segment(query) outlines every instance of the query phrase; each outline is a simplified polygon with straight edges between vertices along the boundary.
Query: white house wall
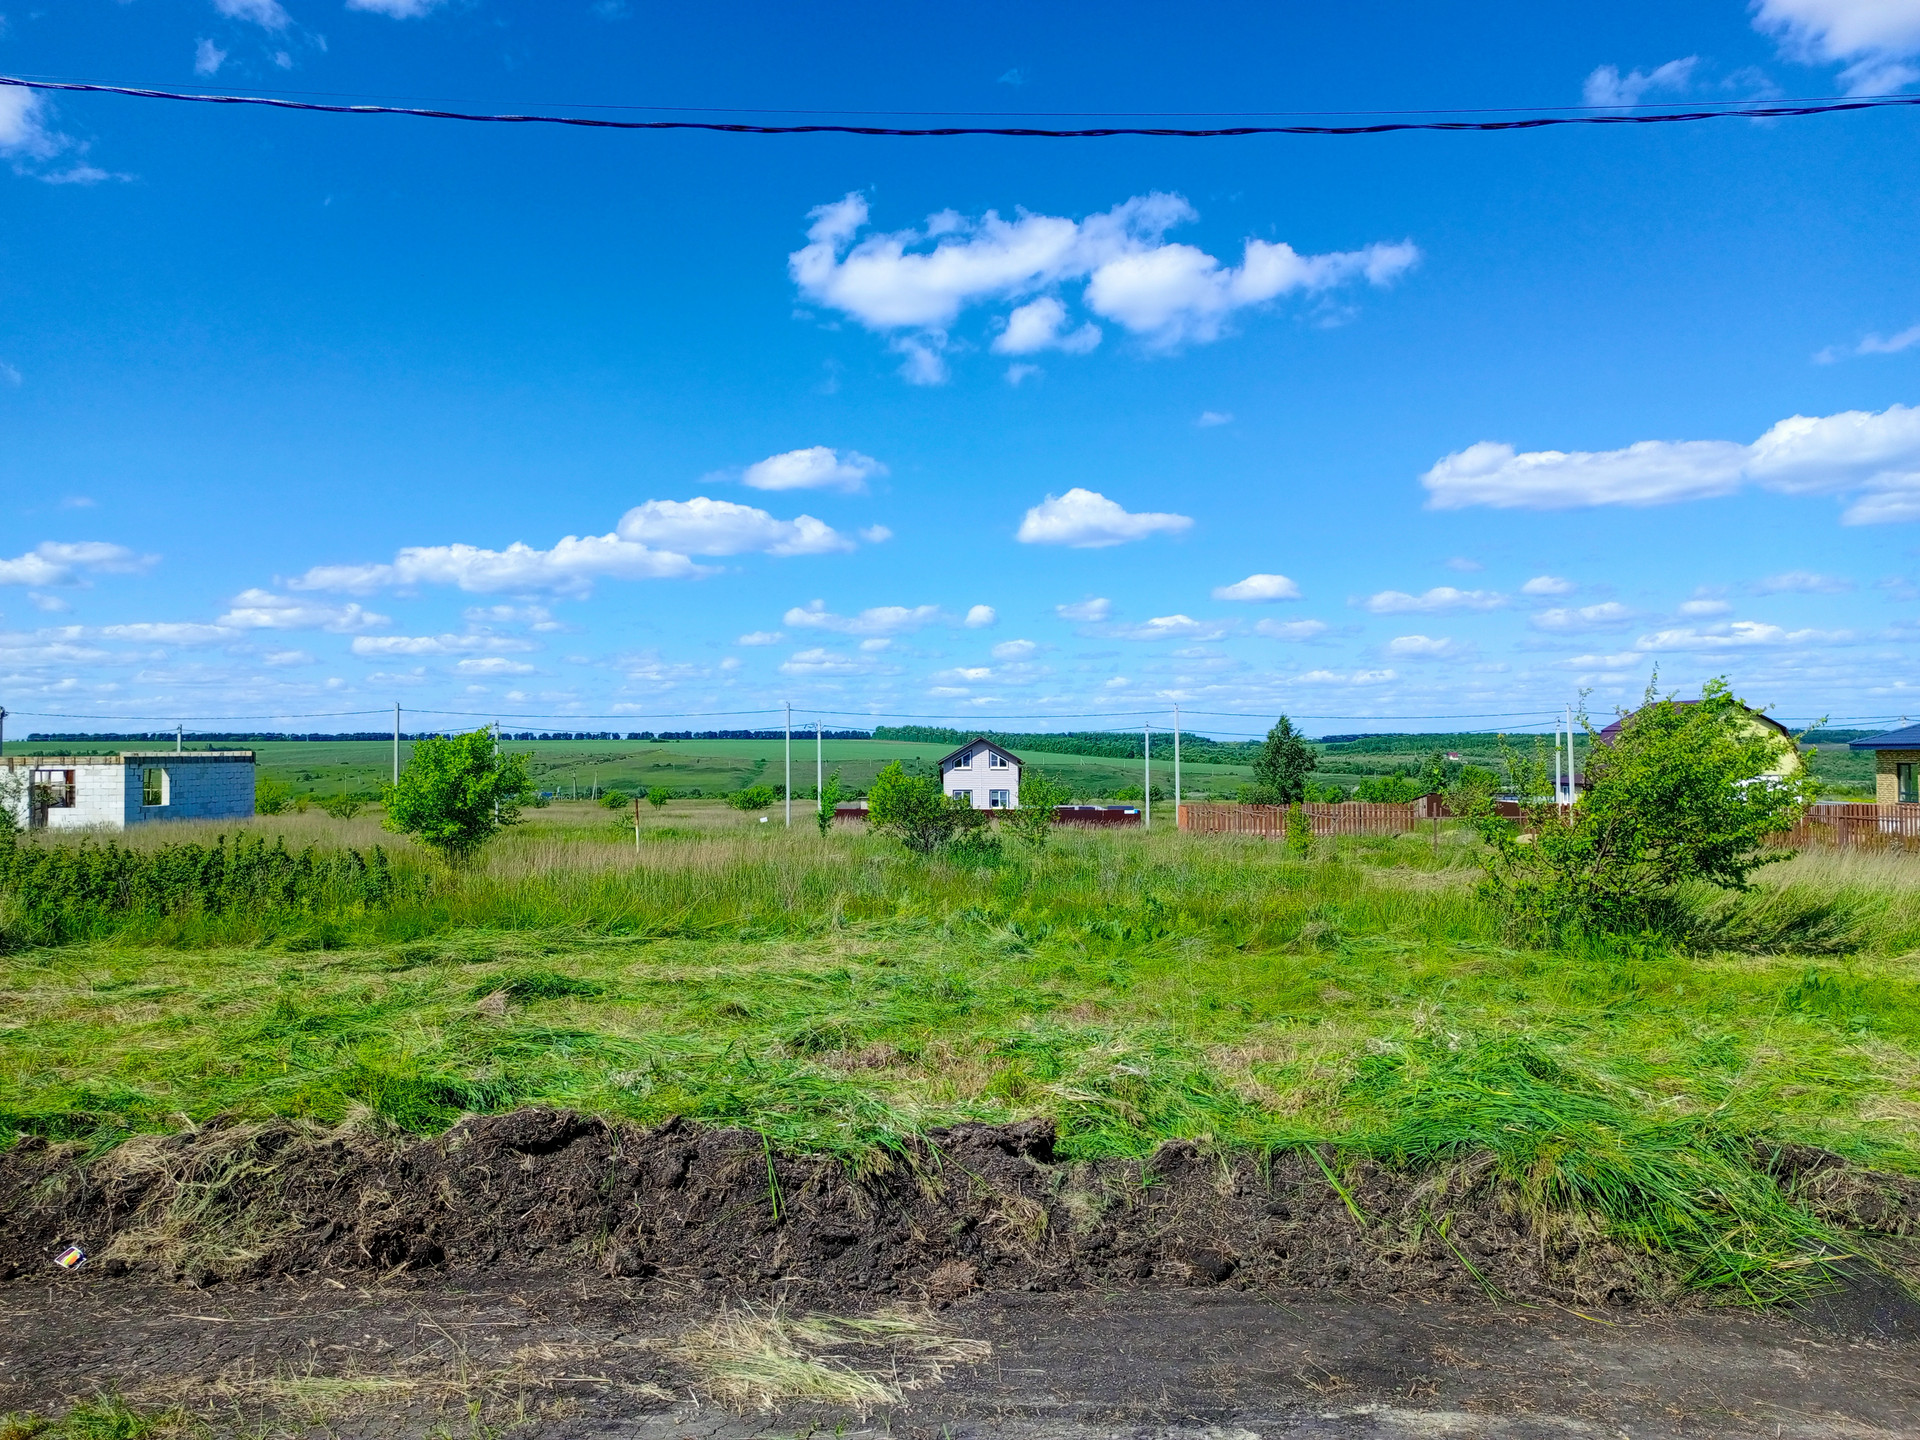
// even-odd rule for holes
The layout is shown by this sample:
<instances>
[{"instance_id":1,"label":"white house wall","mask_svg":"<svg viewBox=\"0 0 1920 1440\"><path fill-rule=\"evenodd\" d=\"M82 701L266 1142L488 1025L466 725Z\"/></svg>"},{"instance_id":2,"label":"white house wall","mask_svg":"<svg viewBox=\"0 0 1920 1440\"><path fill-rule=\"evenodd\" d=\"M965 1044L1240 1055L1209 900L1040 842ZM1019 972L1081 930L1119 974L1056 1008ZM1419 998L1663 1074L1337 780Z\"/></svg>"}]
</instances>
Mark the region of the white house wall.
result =
<instances>
[{"instance_id":1,"label":"white house wall","mask_svg":"<svg viewBox=\"0 0 1920 1440\"><path fill-rule=\"evenodd\" d=\"M970 790L973 809L988 809L989 791L996 789L1008 790L1008 808L1018 808L1020 764L1009 760L1006 769L989 768L988 757L992 752L982 744L970 747L966 757L958 757L943 766L942 787L949 795L961 790ZM960 759L970 757L973 763L969 766L958 764Z\"/></svg>"}]
</instances>

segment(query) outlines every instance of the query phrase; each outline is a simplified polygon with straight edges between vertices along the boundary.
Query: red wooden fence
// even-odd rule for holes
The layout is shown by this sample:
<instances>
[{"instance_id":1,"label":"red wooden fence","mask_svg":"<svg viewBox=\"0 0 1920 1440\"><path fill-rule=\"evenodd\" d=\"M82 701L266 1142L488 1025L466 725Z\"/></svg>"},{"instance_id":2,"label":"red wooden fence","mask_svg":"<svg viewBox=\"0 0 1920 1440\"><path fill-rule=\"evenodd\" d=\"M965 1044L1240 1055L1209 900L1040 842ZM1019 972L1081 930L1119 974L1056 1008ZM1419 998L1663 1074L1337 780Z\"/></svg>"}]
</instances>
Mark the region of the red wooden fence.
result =
<instances>
[{"instance_id":1,"label":"red wooden fence","mask_svg":"<svg viewBox=\"0 0 1920 1440\"><path fill-rule=\"evenodd\" d=\"M1879 805L1871 803L1826 802L1812 805L1794 830L1771 837L1774 844L1796 848L1815 846L1920 848L1920 804Z\"/></svg>"},{"instance_id":2,"label":"red wooden fence","mask_svg":"<svg viewBox=\"0 0 1920 1440\"><path fill-rule=\"evenodd\" d=\"M1415 829L1417 804L1344 803L1303 805L1315 837L1334 835L1379 835L1405 833ZM1285 837L1287 807L1230 803L1189 803L1179 806L1178 826L1181 830L1205 834L1241 834L1272 838Z\"/></svg>"}]
</instances>

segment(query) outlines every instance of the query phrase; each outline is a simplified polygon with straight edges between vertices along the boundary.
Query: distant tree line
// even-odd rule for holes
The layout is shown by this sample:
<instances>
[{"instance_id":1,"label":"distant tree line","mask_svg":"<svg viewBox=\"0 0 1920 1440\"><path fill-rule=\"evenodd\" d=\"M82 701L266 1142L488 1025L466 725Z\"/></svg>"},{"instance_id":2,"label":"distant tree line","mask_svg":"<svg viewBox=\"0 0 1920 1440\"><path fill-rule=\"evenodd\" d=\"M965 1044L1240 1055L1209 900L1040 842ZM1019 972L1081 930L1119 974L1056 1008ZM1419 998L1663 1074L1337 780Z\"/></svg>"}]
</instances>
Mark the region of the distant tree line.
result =
<instances>
[{"instance_id":1,"label":"distant tree line","mask_svg":"<svg viewBox=\"0 0 1920 1440\"><path fill-rule=\"evenodd\" d=\"M1144 744L1141 733L1089 732L1043 732L966 731L942 727L909 725L874 727L873 739L942 745L956 747L979 736L1010 750L1136 760L1143 758ZM1182 733L1181 744L1182 758L1211 763L1250 764L1262 748L1259 741L1218 741L1199 735ZM1155 748L1156 755L1170 760L1172 752L1171 735L1161 730Z\"/></svg>"}]
</instances>

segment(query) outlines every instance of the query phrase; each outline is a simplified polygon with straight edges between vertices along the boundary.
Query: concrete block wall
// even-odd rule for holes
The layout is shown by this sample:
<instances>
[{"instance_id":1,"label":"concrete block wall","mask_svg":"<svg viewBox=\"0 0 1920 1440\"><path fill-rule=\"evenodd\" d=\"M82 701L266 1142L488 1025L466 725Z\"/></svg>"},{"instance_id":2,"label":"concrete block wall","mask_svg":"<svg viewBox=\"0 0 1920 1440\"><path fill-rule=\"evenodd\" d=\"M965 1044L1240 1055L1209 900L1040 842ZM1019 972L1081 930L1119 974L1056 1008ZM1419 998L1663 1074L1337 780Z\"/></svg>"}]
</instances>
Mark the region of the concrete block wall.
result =
<instances>
[{"instance_id":1,"label":"concrete block wall","mask_svg":"<svg viewBox=\"0 0 1920 1440\"><path fill-rule=\"evenodd\" d=\"M255 767L251 753L236 755L213 752L162 752L142 754L137 752L124 755L124 812L126 825L167 821L248 817L254 814ZM166 771L166 805L143 806L144 775L150 767Z\"/></svg>"},{"instance_id":2,"label":"concrete block wall","mask_svg":"<svg viewBox=\"0 0 1920 1440\"><path fill-rule=\"evenodd\" d=\"M255 766L252 752L163 752L57 757L6 757L0 761L0 802L10 808L23 829L30 821L29 781L34 770L73 771L75 804L47 810L47 827L52 830L121 829L128 825L173 820L242 818L254 814ZM145 771L153 767L166 771L165 805L143 806Z\"/></svg>"}]
</instances>

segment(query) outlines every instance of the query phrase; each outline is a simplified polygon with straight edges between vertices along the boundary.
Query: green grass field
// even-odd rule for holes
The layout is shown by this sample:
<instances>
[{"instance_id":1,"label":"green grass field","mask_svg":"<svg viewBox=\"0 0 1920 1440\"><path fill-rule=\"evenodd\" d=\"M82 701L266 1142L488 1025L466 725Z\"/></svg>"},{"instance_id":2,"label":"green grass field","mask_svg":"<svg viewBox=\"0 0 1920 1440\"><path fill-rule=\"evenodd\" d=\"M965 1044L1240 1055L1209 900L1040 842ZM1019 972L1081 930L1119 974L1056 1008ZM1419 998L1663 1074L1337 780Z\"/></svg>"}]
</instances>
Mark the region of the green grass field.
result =
<instances>
[{"instance_id":1,"label":"green grass field","mask_svg":"<svg viewBox=\"0 0 1920 1440\"><path fill-rule=\"evenodd\" d=\"M779 740L717 740L709 741L508 741L505 748L530 753L537 786L567 797L618 788L627 791L656 786L713 797L756 783L782 783L785 749ZM255 741L262 779L287 785L293 796L316 800L343 793L375 799L392 768L392 746L382 741ZM1352 787L1373 776L1417 771L1437 749L1504 773L1501 741L1489 735L1405 735L1323 747L1314 782ZM1033 751L1028 761L1068 784L1077 800L1102 800L1143 782L1140 761ZM931 762L952 747L887 740L828 740L823 747L827 771L839 770L848 792L864 791L880 768L895 759ZM1873 756L1849 752L1844 744L1815 746L1814 772L1836 798L1872 798ZM1231 797L1252 777L1251 767L1182 759L1182 794L1188 798ZM110 752L137 747L114 742L10 742L7 754ZM811 735L796 735L793 751L795 795L813 793L816 750ZM1156 734L1152 780L1166 796L1173 790L1171 739ZM1508 743L1528 754L1536 737L1520 735ZM406 764L412 745L402 741L401 764Z\"/></svg>"},{"instance_id":2,"label":"green grass field","mask_svg":"<svg viewBox=\"0 0 1920 1440\"><path fill-rule=\"evenodd\" d=\"M759 1129L780 1145L861 1158L936 1122L1054 1115L1069 1155L1139 1154L1174 1135L1254 1148L1317 1141L1420 1160L1484 1148L1555 1193L1646 1172L1621 1205L1678 1205L1692 1227L1761 1224L1722 1195L1754 1141L1814 1143L1878 1166L1920 1174L1920 862L1901 854L1811 852L1771 868L1749 896L1694 896L1691 944L1630 943L1551 952L1517 945L1473 891L1475 842L1462 832L1328 843L1306 861L1260 841L1141 832L1063 833L1048 853L975 869L914 857L850 824L826 838L704 802L678 802L632 826L583 801L535 812L466 876L449 876L365 816L342 823L315 812L244 823L296 843L390 845L398 868L433 881L433 892L377 911L123 917L72 943L0 955L0 1129L103 1148L126 1136L226 1114L342 1120L359 1114L429 1133L469 1111L554 1103L647 1122L675 1115ZM1776 1214L1759 1249L1779 1265L1797 1243ZM191 827L150 827L129 837L141 847L183 838Z\"/></svg>"}]
</instances>

